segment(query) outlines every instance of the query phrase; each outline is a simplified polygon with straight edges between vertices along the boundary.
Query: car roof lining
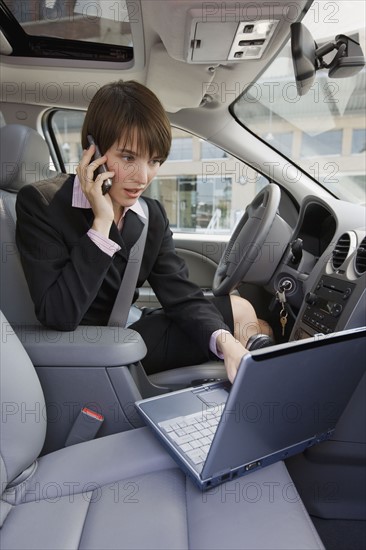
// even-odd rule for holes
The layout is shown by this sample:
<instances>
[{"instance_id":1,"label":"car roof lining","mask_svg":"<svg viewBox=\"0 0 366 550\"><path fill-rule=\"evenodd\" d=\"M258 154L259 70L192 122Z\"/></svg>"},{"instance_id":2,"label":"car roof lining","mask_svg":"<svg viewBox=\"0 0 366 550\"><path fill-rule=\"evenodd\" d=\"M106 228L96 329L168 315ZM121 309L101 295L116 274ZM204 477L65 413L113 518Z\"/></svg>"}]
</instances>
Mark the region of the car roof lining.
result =
<instances>
[{"instance_id":1,"label":"car roof lining","mask_svg":"<svg viewBox=\"0 0 366 550\"><path fill-rule=\"evenodd\" d=\"M22 83L34 81L33 71L36 64L39 68L37 75L37 84L43 92L41 99L46 107L59 106L70 107L69 89L63 89L74 71L75 75L72 92L72 103L75 108L86 108L91 98L93 82L95 88L118 78L129 80L134 79L150 87L159 97L167 111L172 113L189 108L226 109L245 88L254 82L289 36L291 20L285 9L286 5L297 6L297 19L301 19L312 3L307 0L285 1L273 3L279 11L281 19L267 49L261 59L232 62L187 63L186 50L192 13L197 14L197 10L202 9L203 3L196 0L153 0L141 0L141 17L131 22L134 47L134 60L125 64L90 61L83 61L83 71L73 61L53 59L51 68L49 59L32 59L32 67L29 66L30 59L15 58L4 54L9 53L9 43L4 36L0 37L3 67L3 82L11 82L13 87L9 98L9 89L5 88L8 93L7 100L32 103L31 93L25 98L21 88ZM240 10L255 4L248 0L240 2L213 3L222 10L214 15L214 19L226 17L225 9L234 18L242 17ZM59 94L44 93L48 90L51 81L57 83L61 89Z\"/></svg>"}]
</instances>

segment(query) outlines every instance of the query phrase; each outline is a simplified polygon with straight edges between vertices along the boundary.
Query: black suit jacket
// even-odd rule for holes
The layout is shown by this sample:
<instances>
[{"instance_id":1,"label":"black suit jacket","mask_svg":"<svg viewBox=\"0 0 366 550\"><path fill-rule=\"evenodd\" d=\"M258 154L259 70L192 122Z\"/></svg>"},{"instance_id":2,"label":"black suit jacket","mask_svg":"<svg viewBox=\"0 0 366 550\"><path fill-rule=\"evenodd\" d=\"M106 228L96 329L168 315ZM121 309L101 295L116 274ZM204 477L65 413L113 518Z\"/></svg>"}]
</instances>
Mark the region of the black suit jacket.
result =
<instances>
[{"instance_id":1,"label":"black suit jacket","mask_svg":"<svg viewBox=\"0 0 366 550\"><path fill-rule=\"evenodd\" d=\"M112 224L109 237L122 248L111 258L92 242L87 233L93 222L93 210L72 207L72 197L74 176L62 176L24 187L17 195L17 226L16 237L23 267L39 321L46 326L62 330L74 330L79 324L106 325L108 321L126 266L129 251L116 225ZM162 206L158 201L146 198L149 211L149 228L137 286L141 286L147 280L156 294L167 316L175 322L206 351L213 331L220 328L228 329L218 311L204 296L200 288L189 281L185 263L176 253L167 218Z\"/></svg>"}]
</instances>

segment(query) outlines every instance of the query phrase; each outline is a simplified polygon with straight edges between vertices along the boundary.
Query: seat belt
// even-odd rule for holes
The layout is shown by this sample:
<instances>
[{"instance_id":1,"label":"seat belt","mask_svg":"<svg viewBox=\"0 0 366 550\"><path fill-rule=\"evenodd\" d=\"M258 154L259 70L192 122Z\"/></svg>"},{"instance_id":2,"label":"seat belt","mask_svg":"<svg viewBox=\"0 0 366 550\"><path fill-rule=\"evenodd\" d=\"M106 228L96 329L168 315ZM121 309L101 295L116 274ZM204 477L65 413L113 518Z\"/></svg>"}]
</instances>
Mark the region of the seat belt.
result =
<instances>
[{"instance_id":1,"label":"seat belt","mask_svg":"<svg viewBox=\"0 0 366 550\"><path fill-rule=\"evenodd\" d=\"M132 301L136 286L147 235L149 216L148 207L145 201L140 198L139 203L147 219L140 217L143 227L141 234L133 247L131 248L125 272L118 292L112 310L108 323L109 326L114 326L125 327L127 322ZM65 447L78 443L94 439L104 420L104 416L86 407L83 407L76 419L65 442ZM136 250L136 255L134 252L132 260L131 255L133 250Z\"/></svg>"},{"instance_id":2,"label":"seat belt","mask_svg":"<svg viewBox=\"0 0 366 550\"><path fill-rule=\"evenodd\" d=\"M108 326L116 326L125 327L127 322L128 317L134 294L136 287L146 240L148 228L149 216L148 207L144 199L140 198L139 203L143 210L146 217L146 219L140 218L144 226L140 235L140 236L131 250L124 275L108 322ZM133 255L133 262L130 257L133 249L137 253Z\"/></svg>"}]
</instances>

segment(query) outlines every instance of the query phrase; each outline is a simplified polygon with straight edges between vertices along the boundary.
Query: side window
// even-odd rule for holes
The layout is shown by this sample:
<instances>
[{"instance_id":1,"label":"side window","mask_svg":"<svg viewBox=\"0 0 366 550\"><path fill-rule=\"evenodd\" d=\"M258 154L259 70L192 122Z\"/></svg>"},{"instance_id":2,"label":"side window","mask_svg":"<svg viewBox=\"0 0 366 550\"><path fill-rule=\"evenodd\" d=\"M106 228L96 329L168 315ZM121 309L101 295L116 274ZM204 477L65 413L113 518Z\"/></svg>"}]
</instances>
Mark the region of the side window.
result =
<instances>
[{"instance_id":1,"label":"side window","mask_svg":"<svg viewBox=\"0 0 366 550\"><path fill-rule=\"evenodd\" d=\"M268 184L268 180L245 164L214 145L184 131L173 128L173 140L170 155L144 195L160 200L166 209L172 230L178 232L213 234L230 234L247 206L261 189ZM79 111L60 110L53 114L51 121L51 130L56 141L67 173L74 173L82 152L80 141L80 134L85 114Z\"/></svg>"},{"instance_id":2,"label":"side window","mask_svg":"<svg viewBox=\"0 0 366 550\"><path fill-rule=\"evenodd\" d=\"M51 120L51 131L57 144L65 169L66 173L74 173L82 154L82 148L80 138L81 130L85 116L85 112L79 111L59 110L52 115Z\"/></svg>"},{"instance_id":3,"label":"side window","mask_svg":"<svg viewBox=\"0 0 366 550\"><path fill-rule=\"evenodd\" d=\"M269 183L267 179L245 164L214 145L186 132L173 128L173 142L171 152L166 162L162 165L157 178L153 181L145 194L162 202L167 212L171 227L176 232L183 232L213 234L230 234L243 213L246 207L263 187Z\"/></svg>"}]
</instances>

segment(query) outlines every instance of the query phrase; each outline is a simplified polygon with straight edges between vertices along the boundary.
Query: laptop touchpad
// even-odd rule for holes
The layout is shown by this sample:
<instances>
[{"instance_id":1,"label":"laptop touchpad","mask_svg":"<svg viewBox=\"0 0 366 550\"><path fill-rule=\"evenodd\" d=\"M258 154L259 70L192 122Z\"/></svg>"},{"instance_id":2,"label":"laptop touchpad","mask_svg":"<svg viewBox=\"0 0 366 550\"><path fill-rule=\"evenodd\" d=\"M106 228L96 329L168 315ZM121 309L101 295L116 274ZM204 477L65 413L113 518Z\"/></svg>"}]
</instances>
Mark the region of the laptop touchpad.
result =
<instances>
[{"instance_id":1,"label":"laptop touchpad","mask_svg":"<svg viewBox=\"0 0 366 550\"><path fill-rule=\"evenodd\" d=\"M207 391L197 394L197 397L201 400L207 405L212 407L220 405L226 403L229 394L227 390L223 388L218 388L220 389L215 389L211 391Z\"/></svg>"}]
</instances>

